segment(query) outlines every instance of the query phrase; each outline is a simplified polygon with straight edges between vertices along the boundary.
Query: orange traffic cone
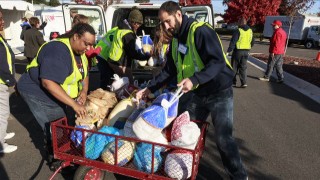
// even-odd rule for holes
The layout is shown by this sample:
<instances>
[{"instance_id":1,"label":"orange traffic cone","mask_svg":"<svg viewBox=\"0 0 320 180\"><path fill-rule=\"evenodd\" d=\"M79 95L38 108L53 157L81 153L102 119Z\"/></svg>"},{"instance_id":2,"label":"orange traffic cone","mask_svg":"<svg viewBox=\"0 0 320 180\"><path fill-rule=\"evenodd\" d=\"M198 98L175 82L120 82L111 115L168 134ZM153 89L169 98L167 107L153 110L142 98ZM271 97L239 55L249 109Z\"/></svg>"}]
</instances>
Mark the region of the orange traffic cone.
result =
<instances>
[{"instance_id":1,"label":"orange traffic cone","mask_svg":"<svg viewBox=\"0 0 320 180\"><path fill-rule=\"evenodd\" d=\"M320 52L319 50L316 58L317 61L320 61Z\"/></svg>"}]
</instances>

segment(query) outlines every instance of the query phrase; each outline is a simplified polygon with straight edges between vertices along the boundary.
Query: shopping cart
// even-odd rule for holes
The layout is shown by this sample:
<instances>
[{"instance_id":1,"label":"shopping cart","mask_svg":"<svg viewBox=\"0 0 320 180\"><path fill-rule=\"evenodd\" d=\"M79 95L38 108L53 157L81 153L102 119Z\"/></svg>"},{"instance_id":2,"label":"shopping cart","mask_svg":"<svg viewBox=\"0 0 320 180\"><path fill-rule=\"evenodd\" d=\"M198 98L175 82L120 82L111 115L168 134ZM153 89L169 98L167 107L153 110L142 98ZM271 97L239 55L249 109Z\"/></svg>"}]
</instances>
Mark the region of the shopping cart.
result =
<instances>
[{"instance_id":1,"label":"shopping cart","mask_svg":"<svg viewBox=\"0 0 320 180\"><path fill-rule=\"evenodd\" d=\"M102 179L108 172L135 178L142 179L171 179L165 172L163 163L157 167L155 167L155 149L160 147L166 150L160 154L165 159L169 152L176 150L186 152L192 155L191 175L189 179L196 179L200 160L205 146L205 140L207 129L209 124L206 122L194 121L200 129L201 133L196 146L194 150L187 149L175 146L161 144L148 141L145 141L134 138L109 134L68 126L66 117L51 123L54 158L62 161L61 165L49 179L53 179L62 168L75 164L80 165L76 171L73 179ZM121 156L118 146L121 141L126 141L137 144L140 143L146 143L153 147L152 148L150 161L151 167L151 171L148 172L140 170L136 167L132 159L124 165L120 166L118 160L118 156ZM86 141L89 136L84 136L89 133L91 137L94 134L99 134L103 136L114 138L115 147L114 156L114 164L109 164L104 162L101 157L95 160L86 158ZM81 142L76 143L70 138L73 132L77 131L82 134L82 138Z\"/></svg>"}]
</instances>

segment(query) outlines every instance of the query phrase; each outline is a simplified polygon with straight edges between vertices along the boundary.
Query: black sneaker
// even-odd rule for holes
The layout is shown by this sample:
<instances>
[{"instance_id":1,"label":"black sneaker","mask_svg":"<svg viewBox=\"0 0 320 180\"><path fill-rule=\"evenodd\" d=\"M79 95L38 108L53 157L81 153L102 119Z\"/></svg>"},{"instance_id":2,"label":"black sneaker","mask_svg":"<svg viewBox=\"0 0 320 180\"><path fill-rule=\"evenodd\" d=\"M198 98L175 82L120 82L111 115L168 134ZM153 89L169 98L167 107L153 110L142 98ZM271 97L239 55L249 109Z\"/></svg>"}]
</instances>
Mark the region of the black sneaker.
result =
<instances>
[{"instance_id":1,"label":"black sneaker","mask_svg":"<svg viewBox=\"0 0 320 180\"><path fill-rule=\"evenodd\" d=\"M233 83L232 86L235 87L236 87L236 83Z\"/></svg>"},{"instance_id":2,"label":"black sneaker","mask_svg":"<svg viewBox=\"0 0 320 180\"><path fill-rule=\"evenodd\" d=\"M246 88L247 86L247 84L244 84L239 87L243 88Z\"/></svg>"}]
</instances>

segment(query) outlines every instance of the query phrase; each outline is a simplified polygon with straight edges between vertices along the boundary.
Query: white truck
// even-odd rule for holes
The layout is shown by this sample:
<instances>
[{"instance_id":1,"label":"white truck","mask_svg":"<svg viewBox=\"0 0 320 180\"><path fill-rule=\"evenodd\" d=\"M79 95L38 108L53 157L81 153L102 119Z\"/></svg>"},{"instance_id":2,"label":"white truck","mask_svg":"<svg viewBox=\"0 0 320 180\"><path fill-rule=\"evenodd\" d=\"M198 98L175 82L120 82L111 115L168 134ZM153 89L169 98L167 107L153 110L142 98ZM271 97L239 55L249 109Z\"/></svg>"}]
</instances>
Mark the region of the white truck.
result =
<instances>
[{"instance_id":1,"label":"white truck","mask_svg":"<svg viewBox=\"0 0 320 180\"><path fill-rule=\"evenodd\" d=\"M109 5L105 11L104 11L102 7L97 5L89 5L70 3L60 5L59 7L35 11L35 16L38 16L41 22L47 20L47 25L42 32L47 42L49 39L49 35L53 32L58 32L60 35L71 29L72 21L72 16L76 13L85 15L89 17L89 24L93 26L97 34L97 41L101 39L104 34L118 24L118 22L123 20L127 18L130 11L133 6L137 6L142 13L144 17L144 22L138 33L142 33L142 29L146 34L150 34L153 28L159 23L158 16L158 11L161 5L161 4L146 3L114 4ZM213 9L211 5L196 5L192 6L182 7L183 13L196 19L199 21L204 21L209 23L209 24L213 25Z\"/></svg>"},{"instance_id":2,"label":"white truck","mask_svg":"<svg viewBox=\"0 0 320 180\"><path fill-rule=\"evenodd\" d=\"M74 12L85 15L89 17L89 23L93 26L96 31L97 35L97 41L108 31L118 24L119 21L122 21L128 17L130 11L133 6L137 6L142 13L143 14L144 22L142 26L138 32L138 35L142 35L142 29L147 34L151 34L152 29L159 23L158 15L158 11L161 5L162 4L144 3L132 3L128 4L110 4L104 12L103 7L95 5L71 4L63 4L62 9L64 17L65 25L65 30L67 31L71 29L72 20L71 16L73 11ZM200 16L203 20L213 25L213 10L212 6L206 5L196 6L192 6L182 7L183 13L187 15L192 15L196 14ZM200 17L194 17L199 19ZM202 12L198 14L197 12Z\"/></svg>"},{"instance_id":3,"label":"white truck","mask_svg":"<svg viewBox=\"0 0 320 180\"><path fill-rule=\"evenodd\" d=\"M300 16L296 16L292 17L291 30L290 30L289 43L296 43L305 45L305 47L309 49L315 47L320 46L320 17L302 15ZM289 34L289 33L291 18L290 16L267 16L265 21L263 35L266 38L271 38L273 33L273 28L271 24L272 24L274 20L280 20L282 23L282 27L286 32L288 36Z\"/></svg>"}]
</instances>

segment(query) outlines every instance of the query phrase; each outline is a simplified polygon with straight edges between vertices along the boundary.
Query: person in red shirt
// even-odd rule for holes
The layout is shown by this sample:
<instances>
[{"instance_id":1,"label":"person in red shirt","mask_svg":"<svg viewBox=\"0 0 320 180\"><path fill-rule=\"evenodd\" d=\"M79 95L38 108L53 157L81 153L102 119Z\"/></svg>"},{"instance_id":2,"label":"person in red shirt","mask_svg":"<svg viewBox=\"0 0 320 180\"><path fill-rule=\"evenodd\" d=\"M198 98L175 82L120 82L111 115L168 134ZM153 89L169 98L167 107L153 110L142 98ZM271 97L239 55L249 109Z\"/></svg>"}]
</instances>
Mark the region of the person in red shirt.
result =
<instances>
[{"instance_id":1,"label":"person in red shirt","mask_svg":"<svg viewBox=\"0 0 320 180\"><path fill-rule=\"evenodd\" d=\"M282 64L283 66L283 54L284 56L286 42L287 36L286 32L281 28L282 26L282 22L278 20L275 20L272 24L274 31L273 35L270 40L269 53L269 57L266 71L264 77L260 78L258 78L262 81L269 81L271 75L274 68L276 69L277 76L278 78L277 82L279 83L283 83L284 79L283 72Z\"/></svg>"}]
</instances>

